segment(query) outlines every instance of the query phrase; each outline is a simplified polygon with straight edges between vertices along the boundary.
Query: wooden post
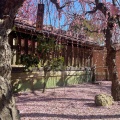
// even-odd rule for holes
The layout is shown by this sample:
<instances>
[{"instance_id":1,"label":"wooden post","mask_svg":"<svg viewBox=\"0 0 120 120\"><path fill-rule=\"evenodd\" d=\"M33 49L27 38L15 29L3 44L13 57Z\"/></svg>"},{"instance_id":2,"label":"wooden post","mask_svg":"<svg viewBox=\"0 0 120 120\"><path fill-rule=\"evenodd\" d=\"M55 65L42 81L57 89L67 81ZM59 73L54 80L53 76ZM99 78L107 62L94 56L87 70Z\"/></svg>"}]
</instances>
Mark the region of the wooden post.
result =
<instances>
[{"instance_id":1,"label":"wooden post","mask_svg":"<svg viewBox=\"0 0 120 120\"><path fill-rule=\"evenodd\" d=\"M79 43L77 41L77 59L76 57L77 61L76 59L77 67L79 67Z\"/></svg>"},{"instance_id":2,"label":"wooden post","mask_svg":"<svg viewBox=\"0 0 120 120\"><path fill-rule=\"evenodd\" d=\"M11 47L12 50L13 48L13 35L11 33L9 36L9 43Z\"/></svg>"},{"instance_id":3,"label":"wooden post","mask_svg":"<svg viewBox=\"0 0 120 120\"><path fill-rule=\"evenodd\" d=\"M65 54L65 56L66 66L68 66L68 40L67 42Z\"/></svg>"},{"instance_id":4,"label":"wooden post","mask_svg":"<svg viewBox=\"0 0 120 120\"><path fill-rule=\"evenodd\" d=\"M19 64L20 62L21 49L21 39L18 35L17 40L17 53L16 58L17 56L16 64Z\"/></svg>"},{"instance_id":5,"label":"wooden post","mask_svg":"<svg viewBox=\"0 0 120 120\"><path fill-rule=\"evenodd\" d=\"M83 49L81 47L80 52L80 64L82 68L83 62Z\"/></svg>"},{"instance_id":6,"label":"wooden post","mask_svg":"<svg viewBox=\"0 0 120 120\"><path fill-rule=\"evenodd\" d=\"M78 55L77 51L77 48L78 47L74 46L74 67L76 67L77 61L77 53Z\"/></svg>"},{"instance_id":7,"label":"wooden post","mask_svg":"<svg viewBox=\"0 0 120 120\"><path fill-rule=\"evenodd\" d=\"M72 43L72 67L74 64L74 51L73 40Z\"/></svg>"},{"instance_id":8,"label":"wooden post","mask_svg":"<svg viewBox=\"0 0 120 120\"><path fill-rule=\"evenodd\" d=\"M43 23L44 13L44 4L38 4L37 18L36 23L36 30L40 31L40 29L41 31L43 27Z\"/></svg>"},{"instance_id":9,"label":"wooden post","mask_svg":"<svg viewBox=\"0 0 120 120\"><path fill-rule=\"evenodd\" d=\"M32 52L34 55L35 51L35 42L32 38Z\"/></svg>"},{"instance_id":10,"label":"wooden post","mask_svg":"<svg viewBox=\"0 0 120 120\"><path fill-rule=\"evenodd\" d=\"M70 56L69 63L70 61L70 66L72 66L72 46L70 44L69 48L70 46L70 51L69 52Z\"/></svg>"},{"instance_id":11,"label":"wooden post","mask_svg":"<svg viewBox=\"0 0 120 120\"><path fill-rule=\"evenodd\" d=\"M67 48L69 49L67 49L68 59L68 66L70 66L70 57L71 49L69 44Z\"/></svg>"},{"instance_id":12,"label":"wooden post","mask_svg":"<svg viewBox=\"0 0 120 120\"><path fill-rule=\"evenodd\" d=\"M25 53L28 54L28 39L25 39L25 47L24 50L25 48Z\"/></svg>"}]
</instances>

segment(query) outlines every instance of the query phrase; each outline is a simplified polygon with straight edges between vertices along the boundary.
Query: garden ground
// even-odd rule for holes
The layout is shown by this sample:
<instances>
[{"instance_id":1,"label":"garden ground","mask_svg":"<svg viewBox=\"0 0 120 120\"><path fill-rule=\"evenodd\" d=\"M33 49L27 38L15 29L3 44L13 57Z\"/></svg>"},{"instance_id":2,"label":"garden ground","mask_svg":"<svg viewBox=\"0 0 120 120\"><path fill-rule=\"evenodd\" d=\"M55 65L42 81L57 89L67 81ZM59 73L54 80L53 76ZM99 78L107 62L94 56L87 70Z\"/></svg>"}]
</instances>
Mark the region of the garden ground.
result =
<instances>
[{"instance_id":1,"label":"garden ground","mask_svg":"<svg viewBox=\"0 0 120 120\"><path fill-rule=\"evenodd\" d=\"M40 91L28 92L20 93L20 94L16 96L17 108L18 108L20 112L21 120L102 120L120 120L120 102L115 102L112 106L106 107L97 107L94 102L94 98L96 94L103 93L105 93L110 94L110 90L111 82L106 81L102 81L101 84L91 84L85 83L83 84L66 87L51 89L46 89L46 91L47 92L43 93Z\"/></svg>"}]
</instances>

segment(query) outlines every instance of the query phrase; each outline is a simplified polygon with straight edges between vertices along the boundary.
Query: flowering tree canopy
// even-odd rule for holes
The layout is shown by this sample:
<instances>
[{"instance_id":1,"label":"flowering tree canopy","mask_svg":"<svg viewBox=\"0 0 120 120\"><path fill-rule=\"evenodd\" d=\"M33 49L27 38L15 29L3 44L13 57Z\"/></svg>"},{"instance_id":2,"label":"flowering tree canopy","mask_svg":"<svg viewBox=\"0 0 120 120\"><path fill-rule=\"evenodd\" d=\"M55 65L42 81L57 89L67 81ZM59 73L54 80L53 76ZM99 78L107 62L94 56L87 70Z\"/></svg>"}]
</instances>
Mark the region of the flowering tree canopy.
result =
<instances>
[{"instance_id":1,"label":"flowering tree canopy","mask_svg":"<svg viewBox=\"0 0 120 120\"><path fill-rule=\"evenodd\" d=\"M88 29L90 33L91 32L92 34L92 30L95 34L95 32L100 33L107 27L107 21L110 13L113 17L118 17L118 18L114 24L114 42L118 42L118 39L115 38L116 34L118 36L119 33L118 28L119 22L120 6L119 8L120 3L116 0L115 1L113 0L112 1L108 0L67 0L26 0L23 5L19 10L19 11L17 15L17 19L26 21L28 23L32 25L36 25L37 11L38 7L38 3L43 4L45 5L44 16L44 25L49 25L56 28L65 30L69 30L71 24L71 22L73 26L73 20L74 22L74 26L82 24L84 23L79 19L85 19L91 22L90 23L90 24L95 26L94 30ZM102 39L103 41L103 36L100 40ZM99 33L98 36L101 36ZM104 9L104 10L102 9L103 7Z\"/></svg>"}]
</instances>

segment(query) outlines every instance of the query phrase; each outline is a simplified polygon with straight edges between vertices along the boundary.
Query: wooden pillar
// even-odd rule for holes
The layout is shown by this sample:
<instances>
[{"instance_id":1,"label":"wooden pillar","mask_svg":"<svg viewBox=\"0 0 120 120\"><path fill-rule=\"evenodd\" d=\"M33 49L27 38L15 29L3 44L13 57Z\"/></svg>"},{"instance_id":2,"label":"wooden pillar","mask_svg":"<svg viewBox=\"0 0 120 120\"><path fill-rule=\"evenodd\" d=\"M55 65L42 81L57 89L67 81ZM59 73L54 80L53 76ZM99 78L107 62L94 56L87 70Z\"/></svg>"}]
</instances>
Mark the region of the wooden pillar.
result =
<instances>
[{"instance_id":1,"label":"wooden pillar","mask_svg":"<svg viewBox=\"0 0 120 120\"><path fill-rule=\"evenodd\" d=\"M21 39L22 38L18 37L18 49L20 55L21 53Z\"/></svg>"},{"instance_id":2,"label":"wooden pillar","mask_svg":"<svg viewBox=\"0 0 120 120\"><path fill-rule=\"evenodd\" d=\"M68 66L68 40L67 42L65 54L65 56L66 66Z\"/></svg>"},{"instance_id":3,"label":"wooden pillar","mask_svg":"<svg viewBox=\"0 0 120 120\"><path fill-rule=\"evenodd\" d=\"M79 67L81 67L81 48L79 46Z\"/></svg>"},{"instance_id":4,"label":"wooden pillar","mask_svg":"<svg viewBox=\"0 0 120 120\"><path fill-rule=\"evenodd\" d=\"M82 67L85 67L85 48L83 46L82 55L83 56L82 63Z\"/></svg>"},{"instance_id":5,"label":"wooden pillar","mask_svg":"<svg viewBox=\"0 0 120 120\"><path fill-rule=\"evenodd\" d=\"M25 48L25 53L28 54L28 39L25 39L25 47L24 50Z\"/></svg>"},{"instance_id":6,"label":"wooden pillar","mask_svg":"<svg viewBox=\"0 0 120 120\"><path fill-rule=\"evenodd\" d=\"M91 51L90 55L91 53L90 58L90 67L92 67L92 61L93 55L93 51Z\"/></svg>"},{"instance_id":7,"label":"wooden pillar","mask_svg":"<svg viewBox=\"0 0 120 120\"><path fill-rule=\"evenodd\" d=\"M79 43L77 41L77 59L76 62L78 68L79 66Z\"/></svg>"},{"instance_id":8,"label":"wooden pillar","mask_svg":"<svg viewBox=\"0 0 120 120\"><path fill-rule=\"evenodd\" d=\"M69 49L67 49L68 59L68 66L70 66L70 55L71 51L70 46L69 44L67 48Z\"/></svg>"},{"instance_id":9,"label":"wooden pillar","mask_svg":"<svg viewBox=\"0 0 120 120\"><path fill-rule=\"evenodd\" d=\"M10 34L9 37L9 43L11 47L12 50L13 48L13 34Z\"/></svg>"},{"instance_id":10,"label":"wooden pillar","mask_svg":"<svg viewBox=\"0 0 120 120\"><path fill-rule=\"evenodd\" d=\"M85 48L84 53L84 67L86 67L86 63L87 55L86 57L87 52Z\"/></svg>"},{"instance_id":11,"label":"wooden pillar","mask_svg":"<svg viewBox=\"0 0 120 120\"><path fill-rule=\"evenodd\" d=\"M56 52L56 54L57 60L60 56L60 47L61 43L60 40L58 40L57 45Z\"/></svg>"},{"instance_id":12,"label":"wooden pillar","mask_svg":"<svg viewBox=\"0 0 120 120\"><path fill-rule=\"evenodd\" d=\"M83 50L84 49L80 48L80 64L81 68L83 64Z\"/></svg>"},{"instance_id":13,"label":"wooden pillar","mask_svg":"<svg viewBox=\"0 0 120 120\"><path fill-rule=\"evenodd\" d=\"M77 48L78 47L74 46L74 65L76 68L77 60L77 53L78 55L77 51Z\"/></svg>"},{"instance_id":14,"label":"wooden pillar","mask_svg":"<svg viewBox=\"0 0 120 120\"><path fill-rule=\"evenodd\" d=\"M21 49L21 39L18 35L17 40L17 46L16 44L17 49L16 54L17 52L16 57L16 64L19 64L20 62Z\"/></svg>"},{"instance_id":15,"label":"wooden pillar","mask_svg":"<svg viewBox=\"0 0 120 120\"><path fill-rule=\"evenodd\" d=\"M32 53L35 53L35 42L33 38L32 41Z\"/></svg>"},{"instance_id":16,"label":"wooden pillar","mask_svg":"<svg viewBox=\"0 0 120 120\"><path fill-rule=\"evenodd\" d=\"M65 54L67 42L66 44L65 39L62 39L62 43L63 47L62 52L62 56L64 59L64 65L66 65L66 61Z\"/></svg>"},{"instance_id":17,"label":"wooden pillar","mask_svg":"<svg viewBox=\"0 0 120 120\"><path fill-rule=\"evenodd\" d=\"M74 64L74 51L73 40L72 43L72 67Z\"/></svg>"},{"instance_id":18,"label":"wooden pillar","mask_svg":"<svg viewBox=\"0 0 120 120\"><path fill-rule=\"evenodd\" d=\"M78 52L79 50L78 59L78 66L80 67L81 66L80 61L80 46L78 44Z\"/></svg>"},{"instance_id":19,"label":"wooden pillar","mask_svg":"<svg viewBox=\"0 0 120 120\"><path fill-rule=\"evenodd\" d=\"M72 66L72 46L70 44L69 49L70 49L69 54L69 58L70 66Z\"/></svg>"}]
</instances>

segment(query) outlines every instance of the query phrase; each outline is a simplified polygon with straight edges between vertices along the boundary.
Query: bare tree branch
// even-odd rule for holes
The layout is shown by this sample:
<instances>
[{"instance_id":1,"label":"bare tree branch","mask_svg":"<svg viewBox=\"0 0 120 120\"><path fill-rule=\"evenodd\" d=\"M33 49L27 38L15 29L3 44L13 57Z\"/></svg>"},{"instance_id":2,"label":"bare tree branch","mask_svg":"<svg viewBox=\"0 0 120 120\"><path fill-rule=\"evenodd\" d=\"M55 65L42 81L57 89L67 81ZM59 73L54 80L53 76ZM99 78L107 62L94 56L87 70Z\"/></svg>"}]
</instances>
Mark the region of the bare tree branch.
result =
<instances>
[{"instance_id":1,"label":"bare tree branch","mask_svg":"<svg viewBox=\"0 0 120 120\"><path fill-rule=\"evenodd\" d=\"M55 3L55 5L58 11L59 10L63 8L67 5L71 3L71 2L75 2L74 1L70 1L65 3L64 5L60 6L59 2L57 1L59 0L50 0L54 5Z\"/></svg>"},{"instance_id":2,"label":"bare tree branch","mask_svg":"<svg viewBox=\"0 0 120 120\"><path fill-rule=\"evenodd\" d=\"M98 5L99 1L100 0L95 0L96 5Z\"/></svg>"},{"instance_id":3,"label":"bare tree branch","mask_svg":"<svg viewBox=\"0 0 120 120\"><path fill-rule=\"evenodd\" d=\"M91 14L94 13L98 10L100 10L106 17L106 13L108 9L107 8L104 3L99 3L99 0L95 0L96 5L92 11L88 11L84 14L89 14L87 13Z\"/></svg>"},{"instance_id":4,"label":"bare tree branch","mask_svg":"<svg viewBox=\"0 0 120 120\"><path fill-rule=\"evenodd\" d=\"M116 0L118 5L120 6L120 2L119 4L118 0Z\"/></svg>"},{"instance_id":5,"label":"bare tree branch","mask_svg":"<svg viewBox=\"0 0 120 120\"><path fill-rule=\"evenodd\" d=\"M113 5L116 6L115 1L117 0L112 0Z\"/></svg>"},{"instance_id":6,"label":"bare tree branch","mask_svg":"<svg viewBox=\"0 0 120 120\"><path fill-rule=\"evenodd\" d=\"M97 10L96 6L92 11L88 11L84 14L86 15L87 14L92 14L96 12Z\"/></svg>"}]
</instances>

